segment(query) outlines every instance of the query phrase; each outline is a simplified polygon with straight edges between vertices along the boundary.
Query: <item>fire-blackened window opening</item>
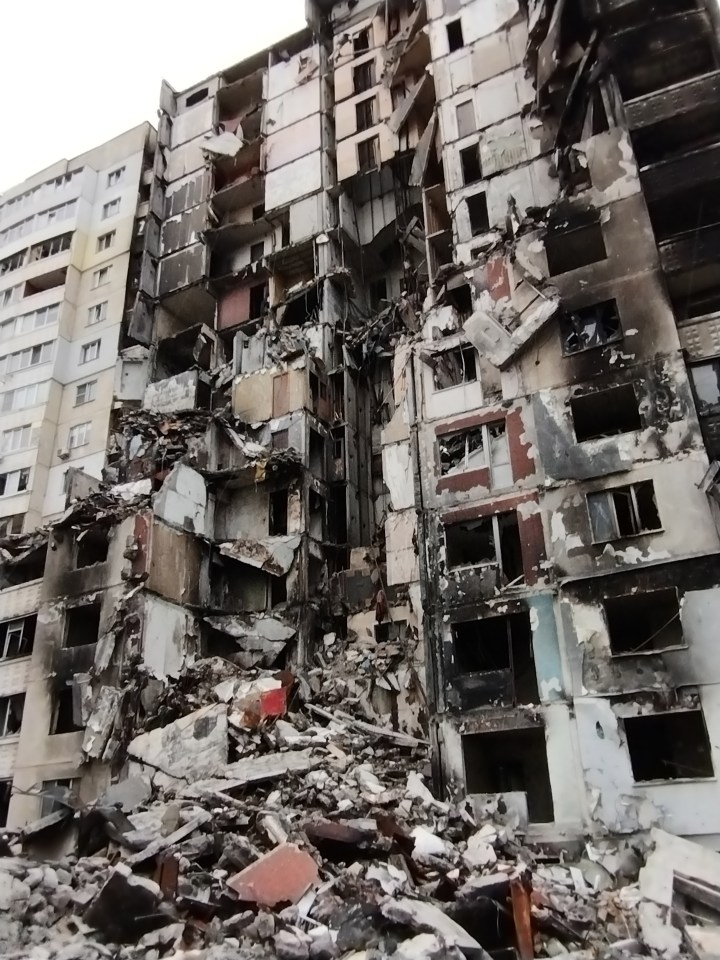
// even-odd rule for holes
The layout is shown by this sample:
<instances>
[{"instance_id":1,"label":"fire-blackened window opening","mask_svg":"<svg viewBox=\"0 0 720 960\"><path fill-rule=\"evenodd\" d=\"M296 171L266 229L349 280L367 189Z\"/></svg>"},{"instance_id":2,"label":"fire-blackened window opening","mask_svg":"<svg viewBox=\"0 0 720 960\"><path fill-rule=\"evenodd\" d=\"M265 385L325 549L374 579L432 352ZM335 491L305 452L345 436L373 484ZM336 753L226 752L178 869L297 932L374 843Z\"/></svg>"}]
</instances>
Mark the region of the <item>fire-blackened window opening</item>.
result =
<instances>
[{"instance_id":1,"label":"fire-blackened window opening","mask_svg":"<svg viewBox=\"0 0 720 960\"><path fill-rule=\"evenodd\" d=\"M430 360L433 368L434 380L434 386L436 390L444 390L465 383L477 381L477 355L474 347L470 345L464 345L434 354Z\"/></svg>"},{"instance_id":2,"label":"fire-blackened window opening","mask_svg":"<svg viewBox=\"0 0 720 960\"><path fill-rule=\"evenodd\" d=\"M463 47L464 43L462 24L461 18L459 18L446 24L446 31L447 35L449 52L453 52Z\"/></svg>"},{"instance_id":3,"label":"fire-blackened window opening","mask_svg":"<svg viewBox=\"0 0 720 960\"><path fill-rule=\"evenodd\" d=\"M478 143L460 150L460 159L463 178L463 184L468 185L482 179L482 170Z\"/></svg>"},{"instance_id":4,"label":"fire-blackened window opening","mask_svg":"<svg viewBox=\"0 0 720 960\"><path fill-rule=\"evenodd\" d=\"M288 489L275 491L270 494L269 503L269 534L272 536L286 535L288 531Z\"/></svg>"},{"instance_id":5,"label":"fire-blackened window opening","mask_svg":"<svg viewBox=\"0 0 720 960\"><path fill-rule=\"evenodd\" d=\"M6 621L0 624L0 659L5 660L29 656L32 651L37 619L37 614L26 617Z\"/></svg>"},{"instance_id":6,"label":"fire-blackened window opening","mask_svg":"<svg viewBox=\"0 0 720 960\"><path fill-rule=\"evenodd\" d=\"M501 571L506 582L512 582L523 578L522 553L517 514L514 511L450 524L445 527L445 536L447 563L450 568L492 564L496 564Z\"/></svg>"},{"instance_id":7,"label":"fire-blackened window opening","mask_svg":"<svg viewBox=\"0 0 720 960\"><path fill-rule=\"evenodd\" d=\"M353 38L353 51L355 55L358 55L369 51L370 47L369 27L358 32Z\"/></svg>"},{"instance_id":8,"label":"fire-blackened window opening","mask_svg":"<svg viewBox=\"0 0 720 960\"><path fill-rule=\"evenodd\" d=\"M0 780L0 827L6 826L9 811L9 807L12 794L12 779Z\"/></svg>"},{"instance_id":9,"label":"fire-blackened window opening","mask_svg":"<svg viewBox=\"0 0 720 960\"><path fill-rule=\"evenodd\" d=\"M76 546L76 566L80 568L107 561L109 546L109 529L105 527L95 527L88 529L79 535Z\"/></svg>"},{"instance_id":10,"label":"fire-blackened window opening","mask_svg":"<svg viewBox=\"0 0 720 960\"><path fill-rule=\"evenodd\" d=\"M73 691L71 687L67 686L53 693L53 706L51 719L50 734L52 735L76 732L84 728L76 723L74 718L73 697Z\"/></svg>"},{"instance_id":11,"label":"fire-blackened window opening","mask_svg":"<svg viewBox=\"0 0 720 960\"><path fill-rule=\"evenodd\" d=\"M369 60L353 69L353 91L355 95L363 93L375 86L375 64L373 60Z\"/></svg>"},{"instance_id":12,"label":"fire-blackened window opening","mask_svg":"<svg viewBox=\"0 0 720 960\"><path fill-rule=\"evenodd\" d=\"M450 304L455 307L460 319L468 319L472 313L473 303L471 287L469 283L464 283L448 289L446 293L446 298Z\"/></svg>"},{"instance_id":13,"label":"fire-blackened window opening","mask_svg":"<svg viewBox=\"0 0 720 960\"><path fill-rule=\"evenodd\" d=\"M67 608L65 620L65 647L73 647L97 643L100 628L101 604L98 602Z\"/></svg>"},{"instance_id":14,"label":"fire-blackened window opening","mask_svg":"<svg viewBox=\"0 0 720 960\"><path fill-rule=\"evenodd\" d=\"M535 823L548 823L553 821L554 813L548 766L544 728L525 728L515 730L466 735L462 737L463 758L467 793L473 794L490 794L520 792L526 794L529 820Z\"/></svg>"},{"instance_id":15,"label":"fire-blackened window opening","mask_svg":"<svg viewBox=\"0 0 720 960\"><path fill-rule=\"evenodd\" d=\"M576 437L579 442L598 438L617 435L642 429L642 425L635 391L632 384L626 384L571 398L570 405Z\"/></svg>"},{"instance_id":16,"label":"fire-blackened window opening","mask_svg":"<svg viewBox=\"0 0 720 960\"><path fill-rule=\"evenodd\" d=\"M375 136L364 141L357 143L358 168L360 173L366 173L374 171L379 166L379 138Z\"/></svg>"},{"instance_id":17,"label":"fire-blackened window opening","mask_svg":"<svg viewBox=\"0 0 720 960\"><path fill-rule=\"evenodd\" d=\"M21 560L11 565L5 564L0 581L0 588L18 585L43 578L47 554L47 545L46 543L33 550Z\"/></svg>"},{"instance_id":18,"label":"fire-blackened window opening","mask_svg":"<svg viewBox=\"0 0 720 960\"><path fill-rule=\"evenodd\" d=\"M702 711L698 710L678 711L624 718L623 723L634 780L638 782L695 778L709 778L714 776L709 739Z\"/></svg>"},{"instance_id":19,"label":"fire-blackened window opening","mask_svg":"<svg viewBox=\"0 0 720 960\"><path fill-rule=\"evenodd\" d=\"M286 576L281 576L277 577L270 577L270 603L271 607L275 607L287 601L287 587Z\"/></svg>"},{"instance_id":20,"label":"fire-blackened window opening","mask_svg":"<svg viewBox=\"0 0 720 960\"><path fill-rule=\"evenodd\" d=\"M467 691L473 696L474 704L501 702L507 705L537 703L539 698L532 646L532 636L529 613L521 613L505 616L497 616L457 623L452 626L454 665L457 674L468 675L463 679L471 681L478 674L476 689ZM482 696L484 692L490 695L486 698Z\"/></svg>"},{"instance_id":21,"label":"fire-blackened window opening","mask_svg":"<svg viewBox=\"0 0 720 960\"><path fill-rule=\"evenodd\" d=\"M486 193L483 191L468 197L466 201L470 223L471 233L474 236L487 232L490 227L489 216Z\"/></svg>"},{"instance_id":22,"label":"fire-blackened window opening","mask_svg":"<svg viewBox=\"0 0 720 960\"><path fill-rule=\"evenodd\" d=\"M266 312L268 300L268 289L265 283L255 285L250 288L249 301L249 319L257 319L263 316Z\"/></svg>"},{"instance_id":23,"label":"fire-blackened window opening","mask_svg":"<svg viewBox=\"0 0 720 960\"><path fill-rule=\"evenodd\" d=\"M369 129L375 125L375 97L374 95L366 99L358 102L355 104L356 116L356 129L358 133Z\"/></svg>"},{"instance_id":24,"label":"fire-blackened window opening","mask_svg":"<svg viewBox=\"0 0 720 960\"><path fill-rule=\"evenodd\" d=\"M319 479L324 479L325 475L325 441L323 436L317 431L310 427L309 434L309 467L312 474Z\"/></svg>"},{"instance_id":25,"label":"fire-blackened window opening","mask_svg":"<svg viewBox=\"0 0 720 960\"><path fill-rule=\"evenodd\" d=\"M603 604L607 625L612 654L643 654L684 645L684 640L677 591L673 588L606 598Z\"/></svg>"},{"instance_id":26,"label":"fire-blackened window opening","mask_svg":"<svg viewBox=\"0 0 720 960\"><path fill-rule=\"evenodd\" d=\"M634 536L642 533L660 531L662 527L652 481L644 481L639 483L588 494L587 499L593 538L595 542L601 543L625 537Z\"/></svg>"},{"instance_id":27,"label":"fire-blackened window opening","mask_svg":"<svg viewBox=\"0 0 720 960\"><path fill-rule=\"evenodd\" d=\"M564 219L548 225L545 243L549 274L555 276L606 259L607 255L600 222L600 215L596 210L574 216L572 220Z\"/></svg>"},{"instance_id":28,"label":"fire-blackened window opening","mask_svg":"<svg viewBox=\"0 0 720 960\"><path fill-rule=\"evenodd\" d=\"M623 336L616 300L608 300L566 313L561 318L561 333L563 354L568 355L621 340Z\"/></svg>"},{"instance_id":29,"label":"fire-blackened window opening","mask_svg":"<svg viewBox=\"0 0 720 960\"><path fill-rule=\"evenodd\" d=\"M278 314L282 327L300 325L310 322L317 322L323 298L323 284L317 284L291 300L279 310Z\"/></svg>"},{"instance_id":30,"label":"fire-blackened window opening","mask_svg":"<svg viewBox=\"0 0 720 960\"><path fill-rule=\"evenodd\" d=\"M489 468L491 472L491 486L496 487L510 486L513 481L505 420L494 423L484 424L474 428L437 437L440 461L440 472L442 476L451 475L468 470Z\"/></svg>"},{"instance_id":31,"label":"fire-blackened window opening","mask_svg":"<svg viewBox=\"0 0 720 960\"><path fill-rule=\"evenodd\" d=\"M21 693L0 698L0 737L10 736L19 734L21 728L25 697L25 693Z\"/></svg>"},{"instance_id":32,"label":"fire-blackened window opening","mask_svg":"<svg viewBox=\"0 0 720 960\"><path fill-rule=\"evenodd\" d=\"M325 518L327 511L327 505L325 499L316 491L310 488L309 495L309 533L312 538L319 542L324 539Z\"/></svg>"}]
</instances>

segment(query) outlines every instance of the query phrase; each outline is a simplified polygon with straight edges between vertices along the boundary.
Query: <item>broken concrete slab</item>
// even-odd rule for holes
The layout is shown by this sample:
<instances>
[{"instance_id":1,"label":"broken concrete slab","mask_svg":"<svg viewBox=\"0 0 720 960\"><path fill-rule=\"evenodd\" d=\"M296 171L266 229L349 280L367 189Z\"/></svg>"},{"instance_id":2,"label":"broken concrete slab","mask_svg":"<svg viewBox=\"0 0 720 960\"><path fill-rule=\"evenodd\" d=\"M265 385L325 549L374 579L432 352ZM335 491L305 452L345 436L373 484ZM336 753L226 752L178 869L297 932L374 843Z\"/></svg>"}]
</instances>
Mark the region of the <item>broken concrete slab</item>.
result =
<instances>
[{"instance_id":1,"label":"broken concrete slab","mask_svg":"<svg viewBox=\"0 0 720 960\"><path fill-rule=\"evenodd\" d=\"M226 766L223 773L226 778L244 785L280 778L290 773L298 773L308 771L317 761L314 751L309 749L242 759Z\"/></svg>"},{"instance_id":2,"label":"broken concrete slab","mask_svg":"<svg viewBox=\"0 0 720 960\"><path fill-rule=\"evenodd\" d=\"M294 561L296 552L300 545L301 540L300 536L277 536L259 540L241 539L221 544L219 548L221 554L235 560L260 569L274 576L281 576L288 573Z\"/></svg>"},{"instance_id":3,"label":"broken concrete slab","mask_svg":"<svg viewBox=\"0 0 720 960\"><path fill-rule=\"evenodd\" d=\"M122 692L114 687L102 686L95 700L91 714L87 724L83 740L82 751L88 758L97 759L101 758L110 736L122 698Z\"/></svg>"},{"instance_id":4,"label":"broken concrete slab","mask_svg":"<svg viewBox=\"0 0 720 960\"><path fill-rule=\"evenodd\" d=\"M136 876L125 864L120 864L114 870L100 892L85 913L84 920L88 925L100 931L109 939L119 942L129 942L135 940L144 933L166 923L167 919L164 915L157 915L156 910L162 896L160 887L149 879Z\"/></svg>"},{"instance_id":5,"label":"broken concrete slab","mask_svg":"<svg viewBox=\"0 0 720 960\"><path fill-rule=\"evenodd\" d=\"M148 801L151 795L151 786L148 778L138 777L128 777L120 782L110 785L98 802L107 807L119 806L121 810L127 813L132 812Z\"/></svg>"},{"instance_id":6,"label":"broken concrete slab","mask_svg":"<svg viewBox=\"0 0 720 960\"><path fill-rule=\"evenodd\" d=\"M211 704L163 727L141 734L128 745L128 755L132 761L130 775L146 775L156 784L168 787L179 782L188 783L198 779L222 775L225 771L228 753L227 707L223 704Z\"/></svg>"},{"instance_id":7,"label":"broken concrete slab","mask_svg":"<svg viewBox=\"0 0 720 960\"><path fill-rule=\"evenodd\" d=\"M318 866L310 855L293 844L286 843L279 846L228 880L226 885L235 892L241 900L255 903L261 906L274 907L280 904L296 904L318 878Z\"/></svg>"},{"instance_id":8,"label":"broken concrete slab","mask_svg":"<svg viewBox=\"0 0 720 960\"><path fill-rule=\"evenodd\" d=\"M420 931L438 934L447 945L458 947L466 957L490 960L490 956L477 941L438 907L427 902L403 898L396 901L389 901L382 906L382 912L387 918L400 923L405 923Z\"/></svg>"}]
</instances>

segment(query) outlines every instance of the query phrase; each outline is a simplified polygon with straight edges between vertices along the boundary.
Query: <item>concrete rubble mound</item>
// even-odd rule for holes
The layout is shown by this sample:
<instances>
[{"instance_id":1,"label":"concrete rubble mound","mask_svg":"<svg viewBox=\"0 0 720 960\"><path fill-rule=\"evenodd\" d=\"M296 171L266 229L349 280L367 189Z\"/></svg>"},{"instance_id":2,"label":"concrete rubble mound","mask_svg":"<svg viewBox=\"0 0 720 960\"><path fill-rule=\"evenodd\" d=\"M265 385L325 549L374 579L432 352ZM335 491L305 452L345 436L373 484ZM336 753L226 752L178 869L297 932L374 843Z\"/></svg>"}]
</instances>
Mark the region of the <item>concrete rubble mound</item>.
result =
<instances>
[{"instance_id":1,"label":"concrete rubble mound","mask_svg":"<svg viewBox=\"0 0 720 960\"><path fill-rule=\"evenodd\" d=\"M93 805L84 806L69 792L59 811L2 838L0 862L0 956L38 960L201 958L279 957L283 960L466 958L600 957L714 955L720 928L713 925L720 907L720 854L654 830L645 862L637 838L633 847L607 842L559 849L557 844L527 846L510 810L458 795L453 802L438 801L430 791L429 745L421 739L367 722L358 703L339 699L333 676L296 677L288 671L246 670L216 656L195 663L157 699L128 740L122 774Z\"/></svg>"}]
</instances>

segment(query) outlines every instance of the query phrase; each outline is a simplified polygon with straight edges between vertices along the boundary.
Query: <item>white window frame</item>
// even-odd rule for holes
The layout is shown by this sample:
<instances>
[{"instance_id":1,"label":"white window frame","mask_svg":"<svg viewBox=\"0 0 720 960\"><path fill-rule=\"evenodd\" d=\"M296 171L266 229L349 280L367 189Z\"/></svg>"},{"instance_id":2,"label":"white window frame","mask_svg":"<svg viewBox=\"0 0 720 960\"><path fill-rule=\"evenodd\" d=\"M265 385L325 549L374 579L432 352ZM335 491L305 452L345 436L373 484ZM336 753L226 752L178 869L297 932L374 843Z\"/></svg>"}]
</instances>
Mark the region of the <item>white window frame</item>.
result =
<instances>
[{"instance_id":1,"label":"white window frame","mask_svg":"<svg viewBox=\"0 0 720 960\"><path fill-rule=\"evenodd\" d=\"M88 318L87 325L93 325L104 321L107 317L107 313L108 301L103 301L88 308Z\"/></svg>"},{"instance_id":2,"label":"white window frame","mask_svg":"<svg viewBox=\"0 0 720 960\"><path fill-rule=\"evenodd\" d=\"M114 229L98 236L96 252L101 252L108 249L114 245L116 235L116 231Z\"/></svg>"},{"instance_id":3,"label":"white window frame","mask_svg":"<svg viewBox=\"0 0 720 960\"><path fill-rule=\"evenodd\" d=\"M90 380L76 386L75 406L79 406L91 402L95 399L96 395L97 380ZM84 392L81 399L81 391L85 391Z\"/></svg>"},{"instance_id":4,"label":"white window frame","mask_svg":"<svg viewBox=\"0 0 720 960\"><path fill-rule=\"evenodd\" d=\"M35 446L37 442L37 428L30 424L26 424L21 426L4 431L1 439L0 448L3 454L15 453ZM15 443L15 438L19 438L19 442Z\"/></svg>"},{"instance_id":5,"label":"white window frame","mask_svg":"<svg viewBox=\"0 0 720 960\"><path fill-rule=\"evenodd\" d=\"M652 480L619 486L586 494L586 501L592 538L592 542L597 544L610 543L616 540L647 534L654 534L662 531L662 524L656 528L646 528L641 525L639 508L637 500L637 488L641 483L650 482L653 487L653 494L655 498L655 486ZM605 500L608 514L614 528L612 538L598 538L593 519L593 512L591 508L591 501L599 502L601 498ZM620 532L618 519L613 494L630 492L631 518L635 530L629 534L624 534ZM656 499L655 504L659 516Z\"/></svg>"},{"instance_id":6,"label":"white window frame","mask_svg":"<svg viewBox=\"0 0 720 960\"><path fill-rule=\"evenodd\" d=\"M103 205L102 212L102 220L110 219L119 213L121 204L121 198L117 197Z\"/></svg>"},{"instance_id":7,"label":"white window frame","mask_svg":"<svg viewBox=\"0 0 720 960\"><path fill-rule=\"evenodd\" d=\"M16 696L23 696L23 710L21 710L21 724L22 722L22 716L24 709L24 702L25 692L21 694L16 694L0 697L0 738L15 736L19 736L20 731L8 732L8 723L10 715L12 699Z\"/></svg>"},{"instance_id":8,"label":"white window frame","mask_svg":"<svg viewBox=\"0 0 720 960\"><path fill-rule=\"evenodd\" d=\"M91 435L92 421L87 421L71 426L68 433L68 449L72 450L89 444Z\"/></svg>"},{"instance_id":9,"label":"white window frame","mask_svg":"<svg viewBox=\"0 0 720 960\"><path fill-rule=\"evenodd\" d=\"M92 287L95 289L110 282L110 273L113 265L109 265L99 269L93 273L93 282Z\"/></svg>"},{"instance_id":10,"label":"white window frame","mask_svg":"<svg viewBox=\"0 0 720 960\"><path fill-rule=\"evenodd\" d=\"M125 165L123 165L109 172L107 176L107 188L111 188L121 182L126 168Z\"/></svg>"},{"instance_id":11,"label":"white window frame","mask_svg":"<svg viewBox=\"0 0 720 960\"><path fill-rule=\"evenodd\" d=\"M84 364L92 362L98 359L100 355L101 339L97 339L81 345L80 352L80 364Z\"/></svg>"},{"instance_id":12,"label":"white window frame","mask_svg":"<svg viewBox=\"0 0 720 960\"><path fill-rule=\"evenodd\" d=\"M5 635L2 647L0 651L0 661L11 659L19 659L30 656L32 652L32 647L29 652L23 654L11 655L8 653L12 635L19 638L18 650L25 635L25 630L28 617L23 617L7 621L3 624L5 627Z\"/></svg>"}]
</instances>

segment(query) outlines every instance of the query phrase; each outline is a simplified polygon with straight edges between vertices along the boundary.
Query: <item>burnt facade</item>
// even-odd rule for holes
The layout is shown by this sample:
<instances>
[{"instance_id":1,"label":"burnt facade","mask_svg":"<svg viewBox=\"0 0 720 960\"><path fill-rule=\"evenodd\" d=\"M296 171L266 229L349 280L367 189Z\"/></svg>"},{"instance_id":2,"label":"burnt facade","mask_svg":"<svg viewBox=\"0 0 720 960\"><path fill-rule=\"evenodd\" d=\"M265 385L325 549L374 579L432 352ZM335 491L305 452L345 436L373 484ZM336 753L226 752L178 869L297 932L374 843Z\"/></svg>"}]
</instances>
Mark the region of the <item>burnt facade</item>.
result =
<instances>
[{"instance_id":1,"label":"burnt facade","mask_svg":"<svg viewBox=\"0 0 720 960\"><path fill-rule=\"evenodd\" d=\"M308 29L180 93L165 83L136 299L127 313L116 381L115 425L101 483L74 477L68 513L33 544L8 544L7 574L49 544L32 657L38 712L49 715L49 735L22 725L9 819L19 822L41 813L41 786L59 734L68 757L52 776L89 799L125 766L133 715L154 709L188 664L203 656L228 658L250 670L292 671L311 687L332 672L373 722L432 740L438 786L470 793L477 808L508 819L532 841L639 832L657 826L710 839L720 836L715 772L720 761L714 624L720 604L718 383L715 157L720 126L714 104L720 51L714 6L682 0L658 10L645 0L345 2L307 0Z\"/></svg>"}]
</instances>

